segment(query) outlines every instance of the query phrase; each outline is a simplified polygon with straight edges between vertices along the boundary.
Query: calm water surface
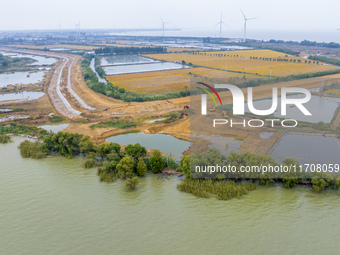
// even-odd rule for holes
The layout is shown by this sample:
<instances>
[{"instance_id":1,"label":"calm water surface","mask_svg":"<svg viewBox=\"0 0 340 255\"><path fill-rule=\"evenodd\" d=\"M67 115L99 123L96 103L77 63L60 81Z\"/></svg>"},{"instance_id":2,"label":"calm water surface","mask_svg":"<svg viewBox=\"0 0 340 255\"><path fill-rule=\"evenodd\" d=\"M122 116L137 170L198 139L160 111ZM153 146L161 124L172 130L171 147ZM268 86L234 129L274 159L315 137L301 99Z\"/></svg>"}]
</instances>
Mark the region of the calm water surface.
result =
<instances>
[{"instance_id":1,"label":"calm water surface","mask_svg":"<svg viewBox=\"0 0 340 255\"><path fill-rule=\"evenodd\" d=\"M340 196L333 194L322 194L309 198L301 188L286 190L280 186L262 187L242 198L226 201L198 198L190 194L180 192L175 188L179 181L176 176L166 180L158 179L158 175L151 174L141 179L138 188L132 192L125 191L122 182L118 180L111 184L100 183L96 174L96 169L85 169L80 166L85 161L80 158L68 159L60 157L50 157L40 160L22 159L17 147L23 138L13 137L15 143L0 146L1 163L0 168L0 254L12 255L23 254L143 254L285 254L338 254L340 247L339 237L340 231Z\"/></svg>"},{"instance_id":2,"label":"calm water surface","mask_svg":"<svg viewBox=\"0 0 340 255\"><path fill-rule=\"evenodd\" d=\"M162 134L147 134L140 132L138 133L129 133L113 136L106 139L107 142L112 142L124 145L139 143L147 149L157 149L164 153L171 154L179 161L183 152L190 146L190 142L183 140L178 139L170 135Z\"/></svg>"},{"instance_id":3,"label":"calm water surface","mask_svg":"<svg viewBox=\"0 0 340 255\"><path fill-rule=\"evenodd\" d=\"M103 67L103 69L106 73L108 75L113 75L131 73L145 72L158 71L166 70L179 69L190 68L181 64L166 62L162 62L160 63L153 63L143 64L129 65L113 66L109 66Z\"/></svg>"}]
</instances>

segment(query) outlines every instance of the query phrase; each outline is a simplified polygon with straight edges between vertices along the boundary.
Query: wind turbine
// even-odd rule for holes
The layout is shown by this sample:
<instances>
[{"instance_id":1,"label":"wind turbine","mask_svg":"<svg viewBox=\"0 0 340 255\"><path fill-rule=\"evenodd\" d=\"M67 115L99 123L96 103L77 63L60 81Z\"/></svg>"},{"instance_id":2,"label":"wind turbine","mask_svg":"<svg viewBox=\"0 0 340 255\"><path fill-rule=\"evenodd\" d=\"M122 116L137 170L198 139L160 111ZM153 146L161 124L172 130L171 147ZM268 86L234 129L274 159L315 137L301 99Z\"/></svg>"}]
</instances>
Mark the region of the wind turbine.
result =
<instances>
[{"instance_id":1,"label":"wind turbine","mask_svg":"<svg viewBox=\"0 0 340 255\"><path fill-rule=\"evenodd\" d=\"M163 38L164 36L165 24L166 24L171 22L164 22L162 18L160 17L162 24Z\"/></svg>"},{"instance_id":2,"label":"wind turbine","mask_svg":"<svg viewBox=\"0 0 340 255\"><path fill-rule=\"evenodd\" d=\"M245 43L246 39L246 25L248 20L258 19L256 18L247 18L243 12L241 8L240 10L244 18L244 40L243 40Z\"/></svg>"},{"instance_id":3,"label":"wind turbine","mask_svg":"<svg viewBox=\"0 0 340 255\"><path fill-rule=\"evenodd\" d=\"M74 24L76 28L76 29L77 32L79 37L80 33L80 21L79 19L78 23L74 23ZM78 30L79 31L77 31L77 30Z\"/></svg>"},{"instance_id":4,"label":"wind turbine","mask_svg":"<svg viewBox=\"0 0 340 255\"><path fill-rule=\"evenodd\" d=\"M222 37L222 26L224 25L229 26L227 24L222 21L222 14L221 12L221 17L220 22L219 22L214 26L219 25L220 25L220 37Z\"/></svg>"}]
</instances>

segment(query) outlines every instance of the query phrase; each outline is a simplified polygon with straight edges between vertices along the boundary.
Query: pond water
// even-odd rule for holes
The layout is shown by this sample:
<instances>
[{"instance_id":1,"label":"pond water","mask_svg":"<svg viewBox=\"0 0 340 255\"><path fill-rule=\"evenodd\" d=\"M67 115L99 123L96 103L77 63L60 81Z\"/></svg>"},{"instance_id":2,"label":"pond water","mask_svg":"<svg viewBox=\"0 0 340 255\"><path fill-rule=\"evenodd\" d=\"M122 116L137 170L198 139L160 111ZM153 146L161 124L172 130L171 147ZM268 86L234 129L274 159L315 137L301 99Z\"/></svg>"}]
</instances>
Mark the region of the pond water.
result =
<instances>
[{"instance_id":1,"label":"pond water","mask_svg":"<svg viewBox=\"0 0 340 255\"><path fill-rule=\"evenodd\" d=\"M28 65L51 65L58 61L57 60L56 58L40 56L36 55L26 54L16 53L10 52L6 52L2 51L0 54L11 57L16 58L30 58L35 60L36 61Z\"/></svg>"},{"instance_id":2,"label":"pond water","mask_svg":"<svg viewBox=\"0 0 340 255\"><path fill-rule=\"evenodd\" d=\"M5 87L8 85L15 85L30 84L34 84L42 81L44 77L45 72L44 71L32 72L27 71L25 72L3 73L0 74L0 87Z\"/></svg>"},{"instance_id":3,"label":"pond water","mask_svg":"<svg viewBox=\"0 0 340 255\"><path fill-rule=\"evenodd\" d=\"M12 109L0 109L0 112L7 112L12 111Z\"/></svg>"},{"instance_id":4,"label":"pond water","mask_svg":"<svg viewBox=\"0 0 340 255\"><path fill-rule=\"evenodd\" d=\"M54 133L56 133L63 130L69 126L69 124L50 124L52 125L47 125L39 126L39 127L44 129L50 132L51 130Z\"/></svg>"},{"instance_id":5,"label":"pond water","mask_svg":"<svg viewBox=\"0 0 340 255\"><path fill-rule=\"evenodd\" d=\"M195 138L201 138L212 143L208 145L208 147L214 149L218 149L222 154L227 156L232 152L240 153L240 146L242 145L243 141L236 140L235 138L231 137L225 137L217 135L202 135L204 134L197 135L191 134L192 140L195 141Z\"/></svg>"},{"instance_id":6,"label":"pond water","mask_svg":"<svg viewBox=\"0 0 340 255\"><path fill-rule=\"evenodd\" d=\"M103 67L103 68L107 75L113 75L122 74L133 73L144 72L159 71L166 70L179 69L190 68L187 66L185 66L181 64L172 63L168 62L161 62L159 63L140 64L132 65L111 66L109 66Z\"/></svg>"},{"instance_id":7,"label":"pond water","mask_svg":"<svg viewBox=\"0 0 340 255\"><path fill-rule=\"evenodd\" d=\"M277 162L281 162L284 158L292 158L300 162L300 164L323 163L333 163L340 164L340 139L335 137L322 136L314 135L290 134L285 134L279 141L275 147L270 151L268 155L272 156Z\"/></svg>"},{"instance_id":8,"label":"pond water","mask_svg":"<svg viewBox=\"0 0 340 255\"><path fill-rule=\"evenodd\" d=\"M95 73L97 77L99 82L107 83L105 82L108 82L104 79L100 77L95 68L95 58L92 58L90 63L90 67L94 73Z\"/></svg>"},{"instance_id":9,"label":"pond water","mask_svg":"<svg viewBox=\"0 0 340 255\"><path fill-rule=\"evenodd\" d=\"M272 132L261 132L260 134L260 138L265 139L267 139L271 137L274 133Z\"/></svg>"},{"instance_id":10,"label":"pond water","mask_svg":"<svg viewBox=\"0 0 340 255\"><path fill-rule=\"evenodd\" d=\"M117 55L115 56L105 56L101 57L101 66L123 65L133 64L152 63L159 62L159 61L152 59L136 55Z\"/></svg>"},{"instance_id":11,"label":"pond water","mask_svg":"<svg viewBox=\"0 0 340 255\"><path fill-rule=\"evenodd\" d=\"M30 117L29 115L10 115L6 117L0 117L0 122L11 121L11 120L20 119L26 119Z\"/></svg>"},{"instance_id":12,"label":"pond water","mask_svg":"<svg viewBox=\"0 0 340 255\"><path fill-rule=\"evenodd\" d=\"M176 177L172 176L167 179L158 179L159 175L151 174L139 179L137 190L130 192L125 190L123 182L119 180L111 184L100 183L95 169L84 169L81 165L86 160L78 157L71 159L56 156L38 160L21 158L17 145L25 139L21 137L13 137L14 143L0 145L1 164L0 171L0 254L12 255L23 254L59 254L196 254L338 254L340 247L338 240L340 221L340 200L338 195L321 193L314 197L306 196L307 192L301 187L286 189L279 185L263 186L240 199L221 201L214 198L209 199L197 198L191 194L178 191L176 185L181 181Z\"/></svg>"},{"instance_id":13,"label":"pond water","mask_svg":"<svg viewBox=\"0 0 340 255\"><path fill-rule=\"evenodd\" d=\"M172 136L163 134L147 134L139 132L137 133L130 133L122 134L110 137L105 140L108 142L112 142L117 143L123 145L134 144L139 143L147 149L157 149L164 153L171 154L179 161L183 152L190 146L190 142L183 140L178 139Z\"/></svg>"},{"instance_id":14,"label":"pond water","mask_svg":"<svg viewBox=\"0 0 340 255\"><path fill-rule=\"evenodd\" d=\"M287 105L287 115L282 117L281 113L281 105L279 100L277 109L274 113L274 117L275 116L288 119L295 119L299 121L302 121L316 123L321 121L326 123L330 123L336 110L340 103L340 98L327 97L321 96L312 95L311 100L304 105L313 116L306 116L294 105ZM254 101L254 105L255 109L262 110L270 109L272 103L272 99L266 99ZM300 95L291 95L287 96L288 99L299 98L304 98L304 95L298 94ZM247 104L245 104L245 111L250 112L248 108Z\"/></svg>"},{"instance_id":15,"label":"pond water","mask_svg":"<svg viewBox=\"0 0 340 255\"><path fill-rule=\"evenodd\" d=\"M155 119L147 121L147 123L155 123L156 122L165 120L167 118L158 118L160 119Z\"/></svg>"},{"instance_id":16,"label":"pond water","mask_svg":"<svg viewBox=\"0 0 340 255\"><path fill-rule=\"evenodd\" d=\"M45 93L43 92L33 92L26 91L22 92L16 93L0 94L0 101L15 100L20 100L24 99L31 100L37 99L45 95Z\"/></svg>"}]
</instances>

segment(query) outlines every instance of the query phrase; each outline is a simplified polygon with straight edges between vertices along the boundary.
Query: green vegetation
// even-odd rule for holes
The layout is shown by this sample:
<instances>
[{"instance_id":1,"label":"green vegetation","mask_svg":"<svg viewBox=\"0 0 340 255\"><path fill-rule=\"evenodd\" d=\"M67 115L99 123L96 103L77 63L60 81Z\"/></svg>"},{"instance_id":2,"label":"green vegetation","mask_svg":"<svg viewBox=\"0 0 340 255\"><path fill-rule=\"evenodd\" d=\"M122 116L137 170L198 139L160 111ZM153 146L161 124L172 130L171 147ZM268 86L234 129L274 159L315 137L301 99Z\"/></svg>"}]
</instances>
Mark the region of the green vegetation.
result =
<instances>
[{"instance_id":1,"label":"green vegetation","mask_svg":"<svg viewBox=\"0 0 340 255\"><path fill-rule=\"evenodd\" d=\"M46 133L46 130L42 129L42 128L26 126L24 125L18 125L14 122L11 123L6 125L0 125L0 135L3 134L19 134L26 135L39 136Z\"/></svg>"},{"instance_id":2,"label":"green vegetation","mask_svg":"<svg viewBox=\"0 0 340 255\"><path fill-rule=\"evenodd\" d=\"M34 142L26 140L20 144L18 148L20 149L21 156L24 158L40 159L46 156L47 155L46 150L43 143L37 141L35 142Z\"/></svg>"},{"instance_id":3,"label":"green vegetation","mask_svg":"<svg viewBox=\"0 0 340 255\"><path fill-rule=\"evenodd\" d=\"M208 179L204 180L196 179L192 179L186 178L184 181L177 185L178 189L185 192L191 193L199 197L203 197L208 198L212 195L216 195L217 199L222 200L226 200L230 199L234 197L240 198L240 197L257 188L257 184L250 183L244 182L246 183L237 184L233 181L219 181Z\"/></svg>"},{"instance_id":4,"label":"green vegetation","mask_svg":"<svg viewBox=\"0 0 340 255\"><path fill-rule=\"evenodd\" d=\"M10 136L6 135L0 135L0 144L6 144L12 142L12 138Z\"/></svg>"},{"instance_id":5,"label":"green vegetation","mask_svg":"<svg viewBox=\"0 0 340 255\"><path fill-rule=\"evenodd\" d=\"M201 197L208 197L212 194L217 195L218 199L229 199L232 197L238 197L255 188L255 184L268 185L275 183L284 183L285 188L289 189L299 183L310 184L314 192L319 192L327 188L338 190L340 186L340 178L338 174L334 173L323 173L319 171L313 172L297 171L288 173L273 173L241 172L239 171L242 166L280 166L272 157L246 153L241 154L235 153L230 153L228 157L223 156L217 149L209 149L207 153L201 154L194 153L189 156L184 156L181 160L179 170L184 173L186 177L185 181L177 186L182 191L189 192ZM235 166L238 172L232 173L222 173L211 174L197 173L189 166L198 166L217 165L224 166ZM281 164L286 167L296 166L296 169L300 169L300 163L292 159L284 159ZM224 184L227 179L233 179L233 183ZM237 187L236 182L246 186ZM212 179L207 182L207 177Z\"/></svg>"},{"instance_id":6,"label":"green vegetation","mask_svg":"<svg viewBox=\"0 0 340 255\"><path fill-rule=\"evenodd\" d=\"M294 45L311 46L319 47L334 48L340 48L340 44L338 43L333 42L327 43L325 42L319 43L315 41L311 41L305 40L300 42L294 41L290 41L276 40L272 39L267 42L267 43L276 44L281 44Z\"/></svg>"},{"instance_id":7,"label":"green vegetation","mask_svg":"<svg viewBox=\"0 0 340 255\"><path fill-rule=\"evenodd\" d=\"M63 122L65 119L64 117L60 116L51 116L50 118L49 116L49 121L55 123Z\"/></svg>"},{"instance_id":8,"label":"green vegetation","mask_svg":"<svg viewBox=\"0 0 340 255\"><path fill-rule=\"evenodd\" d=\"M26 109L22 108L15 108L11 110L15 112L21 111L24 111Z\"/></svg>"},{"instance_id":9,"label":"green vegetation","mask_svg":"<svg viewBox=\"0 0 340 255\"><path fill-rule=\"evenodd\" d=\"M0 73L5 72L23 71L31 69L26 65L34 62L36 61L30 58L19 58L15 57L15 58L10 57L0 54Z\"/></svg>"},{"instance_id":10,"label":"green vegetation","mask_svg":"<svg viewBox=\"0 0 340 255\"><path fill-rule=\"evenodd\" d=\"M165 117L168 119L162 121L165 123L170 123L175 121L181 117L181 113L179 112L171 112L169 113L163 114L163 117Z\"/></svg>"},{"instance_id":11,"label":"green vegetation","mask_svg":"<svg viewBox=\"0 0 340 255\"><path fill-rule=\"evenodd\" d=\"M138 177L134 177L132 178L128 178L125 182L125 188L129 190L133 190L136 186L137 185L139 180Z\"/></svg>"},{"instance_id":12,"label":"green vegetation","mask_svg":"<svg viewBox=\"0 0 340 255\"><path fill-rule=\"evenodd\" d=\"M109 121L102 121L96 124L92 124L90 127L91 129L100 128L107 128L109 127L123 129L127 128L136 127L137 125L137 123L135 122L129 122L122 120L111 120Z\"/></svg>"},{"instance_id":13,"label":"green vegetation","mask_svg":"<svg viewBox=\"0 0 340 255\"><path fill-rule=\"evenodd\" d=\"M99 56L95 56L95 69L98 74L101 78L105 79L106 72L105 74L105 72L102 68L100 62L100 58Z\"/></svg>"},{"instance_id":14,"label":"green vegetation","mask_svg":"<svg viewBox=\"0 0 340 255\"><path fill-rule=\"evenodd\" d=\"M164 170L164 164L163 159L161 154L158 150L154 150L151 157L150 158L150 162L151 170L155 173L160 172L163 168Z\"/></svg>"}]
</instances>

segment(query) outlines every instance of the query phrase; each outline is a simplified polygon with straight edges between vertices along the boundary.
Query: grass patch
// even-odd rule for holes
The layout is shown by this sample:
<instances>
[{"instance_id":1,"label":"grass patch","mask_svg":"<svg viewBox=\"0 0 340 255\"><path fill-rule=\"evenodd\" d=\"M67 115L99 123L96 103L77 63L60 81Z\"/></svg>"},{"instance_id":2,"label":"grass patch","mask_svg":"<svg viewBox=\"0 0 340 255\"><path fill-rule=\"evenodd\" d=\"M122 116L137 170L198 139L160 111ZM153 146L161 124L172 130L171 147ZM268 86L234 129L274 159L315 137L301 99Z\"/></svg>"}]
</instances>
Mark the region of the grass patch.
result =
<instances>
[{"instance_id":1,"label":"grass patch","mask_svg":"<svg viewBox=\"0 0 340 255\"><path fill-rule=\"evenodd\" d=\"M49 121L54 123L58 123L63 121L66 119L64 117L58 116L51 116L53 117L49 117Z\"/></svg>"},{"instance_id":2,"label":"grass patch","mask_svg":"<svg viewBox=\"0 0 340 255\"><path fill-rule=\"evenodd\" d=\"M0 135L0 144L6 144L12 142L12 138L10 136L6 135Z\"/></svg>"},{"instance_id":3,"label":"grass patch","mask_svg":"<svg viewBox=\"0 0 340 255\"><path fill-rule=\"evenodd\" d=\"M191 193L199 197L209 198L213 195L216 195L217 199L222 200L227 200L235 197L240 198L240 197L257 188L257 185L252 183L247 183L237 184L233 181L214 181L210 179L207 180L193 179L186 178L184 181L177 185L178 189L185 192Z\"/></svg>"},{"instance_id":4,"label":"grass patch","mask_svg":"<svg viewBox=\"0 0 340 255\"><path fill-rule=\"evenodd\" d=\"M137 125L137 123L135 122L127 122L119 120L114 121L112 120L108 121L102 121L96 124L91 125L90 127L91 129L100 128L116 128L123 129L132 127L136 127Z\"/></svg>"}]
</instances>

